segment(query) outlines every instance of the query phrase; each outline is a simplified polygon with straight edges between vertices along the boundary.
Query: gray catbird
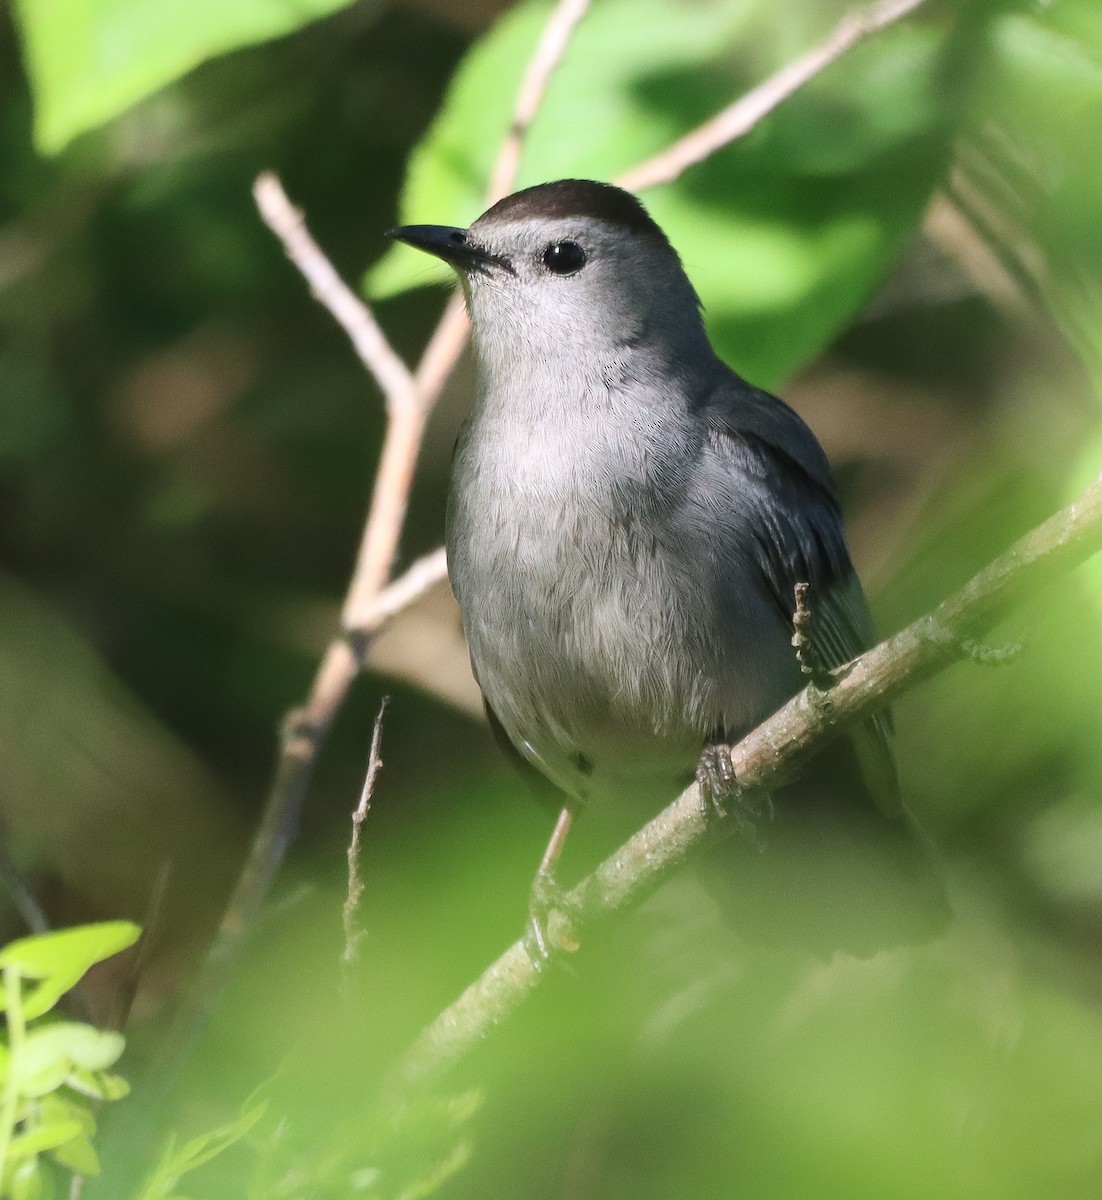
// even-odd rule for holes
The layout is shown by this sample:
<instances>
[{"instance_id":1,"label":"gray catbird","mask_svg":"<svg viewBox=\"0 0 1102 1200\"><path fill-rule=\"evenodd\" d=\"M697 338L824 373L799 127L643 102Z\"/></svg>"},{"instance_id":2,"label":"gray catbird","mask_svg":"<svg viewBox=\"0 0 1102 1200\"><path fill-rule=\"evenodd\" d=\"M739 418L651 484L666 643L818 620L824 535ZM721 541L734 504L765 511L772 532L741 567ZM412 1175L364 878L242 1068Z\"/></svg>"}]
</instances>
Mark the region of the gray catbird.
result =
<instances>
[{"instance_id":1,"label":"gray catbird","mask_svg":"<svg viewBox=\"0 0 1102 1200\"><path fill-rule=\"evenodd\" d=\"M543 951L541 912L553 894L550 874L575 808L631 803L642 816L680 792L696 773L708 792L723 793L730 758L714 749L734 742L782 705L805 683L792 643L795 585L808 583L815 651L826 669L849 661L872 643L867 605L849 559L827 459L812 432L788 405L747 383L716 357L706 334L698 298L666 236L634 196L609 184L565 179L525 189L496 203L467 229L408 225L388 235L443 259L458 271L472 322L479 383L472 413L456 448L447 524L448 562L474 669L498 738L558 788L563 811L534 887L532 933ZM793 785L776 793L762 837L765 846L730 883L738 893L777 843L793 852L794 869L764 888L761 911L804 910L804 920L848 905L881 921L884 898L862 880L881 871L911 880L927 873L899 797L887 713L850 730ZM874 947L884 936L880 929L849 940Z\"/></svg>"}]
</instances>

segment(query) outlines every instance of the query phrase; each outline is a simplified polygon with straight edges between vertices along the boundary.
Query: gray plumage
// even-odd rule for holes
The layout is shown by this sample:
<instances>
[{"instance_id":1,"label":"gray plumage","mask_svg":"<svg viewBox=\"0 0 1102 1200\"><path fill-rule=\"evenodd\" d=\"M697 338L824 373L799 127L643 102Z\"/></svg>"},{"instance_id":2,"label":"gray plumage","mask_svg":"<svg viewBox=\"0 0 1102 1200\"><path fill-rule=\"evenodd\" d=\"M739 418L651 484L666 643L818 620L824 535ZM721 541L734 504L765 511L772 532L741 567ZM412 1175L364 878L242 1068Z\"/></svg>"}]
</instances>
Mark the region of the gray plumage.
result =
<instances>
[{"instance_id":1,"label":"gray plumage","mask_svg":"<svg viewBox=\"0 0 1102 1200\"><path fill-rule=\"evenodd\" d=\"M804 685L791 642L795 584L809 582L817 649L829 667L850 660L873 642L865 598L851 566L827 460L811 431L787 405L750 385L716 357L706 335L698 299L672 246L635 198L606 184L565 180L519 192L491 208L466 231L410 226L395 235L454 263L463 282L473 326L478 382L473 408L456 450L446 528L449 568L477 678L489 706L515 748L569 797L586 807L615 801L651 811L689 782L706 743L738 740ZM851 733L846 782L856 803L894 815L900 806L886 715Z\"/></svg>"}]
</instances>

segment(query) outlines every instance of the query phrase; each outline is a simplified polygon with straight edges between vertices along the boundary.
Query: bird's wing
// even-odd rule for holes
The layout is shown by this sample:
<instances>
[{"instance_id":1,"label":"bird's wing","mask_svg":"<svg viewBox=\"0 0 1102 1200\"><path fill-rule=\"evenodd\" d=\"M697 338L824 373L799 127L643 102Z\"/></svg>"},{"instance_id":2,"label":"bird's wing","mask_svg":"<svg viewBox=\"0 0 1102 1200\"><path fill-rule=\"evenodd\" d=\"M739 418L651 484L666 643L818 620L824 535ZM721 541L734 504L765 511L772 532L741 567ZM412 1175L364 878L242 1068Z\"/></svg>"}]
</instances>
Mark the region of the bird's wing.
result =
<instances>
[{"instance_id":1,"label":"bird's wing","mask_svg":"<svg viewBox=\"0 0 1102 1200\"><path fill-rule=\"evenodd\" d=\"M710 396L705 409L711 441L719 454L732 459L746 485L744 500L752 506L756 560L786 623L793 624L796 583L808 583L814 650L823 666L830 669L851 661L875 642L866 600L849 558L829 465L817 440L799 416L783 402L733 376ZM902 808L891 742L892 724L890 712L885 709L848 731L866 784L880 809L893 816Z\"/></svg>"}]
</instances>

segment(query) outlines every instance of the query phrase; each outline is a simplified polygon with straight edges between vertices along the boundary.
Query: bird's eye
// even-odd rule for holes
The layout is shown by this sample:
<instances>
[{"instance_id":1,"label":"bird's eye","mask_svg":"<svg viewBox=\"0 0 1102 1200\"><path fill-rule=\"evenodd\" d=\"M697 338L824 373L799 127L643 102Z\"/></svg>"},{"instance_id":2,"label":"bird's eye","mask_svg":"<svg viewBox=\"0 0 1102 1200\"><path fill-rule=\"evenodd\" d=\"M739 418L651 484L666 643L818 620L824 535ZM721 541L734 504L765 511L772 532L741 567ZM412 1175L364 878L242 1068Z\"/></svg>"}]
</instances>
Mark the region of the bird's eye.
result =
<instances>
[{"instance_id":1,"label":"bird's eye","mask_svg":"<svg viewBox=\"0 0 1102 1200\"><path fill-rule=\"evenodd\" d=\"M542 260L547 269L555 274L563 276L574 274L584 266L587 260L585 252L581 246L572 241L565 241L549 245L543 254Z\"/></svg>"}]
</instances>

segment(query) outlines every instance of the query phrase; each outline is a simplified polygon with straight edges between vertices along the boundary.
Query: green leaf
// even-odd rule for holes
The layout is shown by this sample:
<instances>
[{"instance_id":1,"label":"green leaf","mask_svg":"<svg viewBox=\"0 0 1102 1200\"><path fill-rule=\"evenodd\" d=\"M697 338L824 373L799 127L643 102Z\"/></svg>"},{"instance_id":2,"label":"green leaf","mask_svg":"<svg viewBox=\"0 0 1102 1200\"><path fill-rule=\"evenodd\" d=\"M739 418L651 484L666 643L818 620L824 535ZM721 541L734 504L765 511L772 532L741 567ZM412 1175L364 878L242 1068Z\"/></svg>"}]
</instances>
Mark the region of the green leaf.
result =
<instances>
[{"instance_id":1,"label":"green leaf","mask_svg":"<svg viewBox=\"0 0 1102 1200\"><path fill-rule=\"evenodd\" d=\"M988 203L1009 213L1025 209L1030 213L1026 234L1037 242L1032 257L1045 261L1037 279L1052 314L1082 358L1098 388L1102 389L1102 233L1098 217L1098 197L1102 182L1102 169L1097 152L1097 132L1102 124L1102 20L1096 0L1065 0L1063 4L1026 13L1008 13L996 24L993 50L985 77L984 102L973 123L974 136L1001 178L1001 188L988 187ZM989 146L988 130L995 124L1005 131L1005 142Z\"/></svg>"},{"instance_id":2,"label":"green leaf","mask_svg":"<svg viewBox=\"0 0 1102 1200\"><path fill-rule=\"evenodd\" d=\"M52 1190L38 1160L33 1158L20 1161L6 1180L5 1200L43 1200L50 1195Z\"/></svg>"},{"instance_id":3,"label":"green leaf","mask_svg":"<svg viewBox=\"0 0 1102 1200\"><path fill-rule=\"evenodd\" d=\"M247 1106L235 1121L207 1132L179 1145L174 1135L170 1135L158 1163L140 1191L137 1200L182 1200L174 1191L182 1178L214 1159L245 1137L263 1115L267 1106L266 1101Z\"/></svg>"},{"instance_id":4,"label":"green leaf","mask_svg":"<svg viewBox=\"0 0 1102 1200\"><path fill-rule=\"evenodd\" d=\"M865 303L914 229L948 158L973 55L957 55L951 75L943 70L950 40L936 24L908 22L878 34L800 91L747 138L727 147L671 185L647 194L646 202L675 245L702 296L716 347L753 381L773 386L823 348ZM688 131L825 35L832 14L768 4L763 0L701 0L689 6L674 0L598 0L578 31L530 132L518 186L564 177L614 178ZM465 224L478 215L495 150L508 124L519 78L549 10L544 0L530 0L508 14L460 65L439 115L411 159L401 204L402 221ZM409 247L394 246L372 271L367 284L378 298L448 277ZM974 26L957 36L979 37Z\"/></svg>"},{"instance_id":5,"label":"green leaf","mask_svg":"<svg viewBox=\"0 0 1102 1200\"><path fill-rule=\"evenodd\" d=\"M89 1138L94 1136L96 1129L96 1119L83 1101L72 1099L61 1093L56 1092L41 1098L37 1104L39 1123L54 1121L76 1121L79 1131Z\"/></svg>"},{"instance_id":6,"label":"green leaf","mask_svg":"<svg viewBox=\"0 0 1102 1200\"><path fill-rule=\"evenodd\" d=\"M42 153L56 153L78 134L105 123L140 100L210 58L242 46L284 35L349 4L348 0L70 0L17 0L15 10L35 103L35 141Z\"/></svg>"},{"instance_id":7,"label":"green leaf","mask_svg":"<svg viewBox=\"0 0 1102 1200\"><path fill-rule=\"evenodd\" d=\"M15 1136L9 1144L8 1153L9 1158L16 1159L32 1156L57 1147L79 1136L83 1136L80 1123L73 1120L61 1120L38 1126L25 1133Z\"/></svg>"},{"instance_id":8,"label":"green leaf","mask_svg":"<svg viewBox=\"0 0 1102 1200\"><path fill-rule=\"evenodd\" d=\"M29 990L23 1001L24 1016L28 1021L50 1010L61 996L76 984L92 965L109 958L133 944L140 935L140 928L132 922L116 921L83 926L17 940L0 950L0 969L7 967L15 968L22 976L41 981L38 986Z\"/></svg>"},{"instance_id":9,"label":"green leaf","mask_svg":"<svg viewBox=\"0 0 1102 1200\"><path fill-rule=\"evenodd\" d=\"M68 1086L81 1094L97 1100L111 1101L125 1098L130 1092L130 1085L123 1077L102 1071L89 1071L77 1068L69 1074L65 1082Z\"/></svg>"},{"instance_id":10,"label":"green leaf","mask_svg":"<svg viewBox=\"0 0 1102 1200\"><path fill-rule=\"evenodd\" d=\"M45 1095L63 1084L75 1069L89 1072L102 1070L116 1062L125 1047L125 1039L118 1032L98 1030L90 1026L73 1022L61 1022L29 1031L19 1053L13 1056L11 1069L20 1093L29 1096Z\"/></svg>"},{"instance_id":11,"label":"green leaf","mask_svg":"<svg viewBox=\"0 0 1102 1200\"><path fill-rule=\"evenodd\" d=\"M100 1171L100 1162L97 1154L89 1139L81 1133L55 1148L51 1155L59 1164L78 1174L87 1176L98 1175Z\"/></svg>"}]
</instances>

